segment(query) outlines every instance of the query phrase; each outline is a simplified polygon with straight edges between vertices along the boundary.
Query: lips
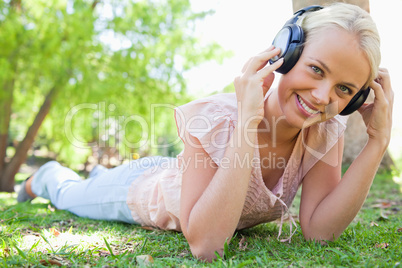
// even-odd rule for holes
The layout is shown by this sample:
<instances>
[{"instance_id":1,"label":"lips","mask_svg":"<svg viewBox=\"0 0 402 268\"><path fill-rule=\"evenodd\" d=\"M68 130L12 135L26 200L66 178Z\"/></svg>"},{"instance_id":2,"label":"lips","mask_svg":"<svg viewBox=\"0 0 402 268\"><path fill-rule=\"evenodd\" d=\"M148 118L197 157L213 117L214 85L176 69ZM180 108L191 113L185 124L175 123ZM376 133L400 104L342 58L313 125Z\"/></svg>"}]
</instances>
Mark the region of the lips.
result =
<instances>
[{"instance_id":1,"label":"lips","mask_svg":"<svg viewBox=\"0 0 402 268\"><path fill-rule=\"evenodd\" d=\"M302 111L306 113L310 116L311 115L315 115L321 112L318 110L313 109L308 106L299 95L295 95L297 96L298 103L301 105L298 107L301 107Z\"/></svg>"}]
</instances>

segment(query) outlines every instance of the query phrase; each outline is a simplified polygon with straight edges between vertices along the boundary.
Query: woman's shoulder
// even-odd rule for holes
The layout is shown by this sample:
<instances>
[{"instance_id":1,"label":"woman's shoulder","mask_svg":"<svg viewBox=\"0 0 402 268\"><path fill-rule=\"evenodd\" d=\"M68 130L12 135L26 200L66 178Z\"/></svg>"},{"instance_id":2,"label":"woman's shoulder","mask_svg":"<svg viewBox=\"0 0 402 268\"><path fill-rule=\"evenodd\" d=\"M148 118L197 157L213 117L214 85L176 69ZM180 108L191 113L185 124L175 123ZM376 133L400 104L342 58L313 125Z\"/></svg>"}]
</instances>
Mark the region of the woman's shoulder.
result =
<instances>
[{"instance_id":1,"label":"woman's shoulder","mask_svg":"<svg viewBox=\"0 0 402 268\"><path fill-rule=\"evenodd\" d=\"M237 107L237 102L235 93L218 93L220 94L216 94L197 99L178 107L179 108L184 108L194 106L208 105L220 107L226 107L224 106L231 107Z\"/></svg>"},{"instance_id":2,"label":"woman's shoulder","mask_svg":"<svg viewBox=\"0 0 402 268\"><path fill-rule=\"evenodd\" d=\"M175 119L179 137L186 144L192 144L191 140L189 136L195 137L201 144L204 149L218 165L224 154L226 148L229 144L230 137L235 127L237 119L237 103L235 94L227 93L222 94L218 94L199 99L179 107L175 108Z\"/></svg>"},{"instance_id":3,"label":"woman's shoulder","mask_svg":"<svg viewBox=\"0 0 402 268\"><path fill-rule=\"evenodd\" d=\"M189 121L189 120L193 121L197 119L203 119L199 117L210 119L207 121L215 121L222 116L227 116L236 121L237 113L237 101L235 93L221 93L198 99L178 107L175 110L176 118L181 118L182 120Z\"/></svg>"}]
</instances>

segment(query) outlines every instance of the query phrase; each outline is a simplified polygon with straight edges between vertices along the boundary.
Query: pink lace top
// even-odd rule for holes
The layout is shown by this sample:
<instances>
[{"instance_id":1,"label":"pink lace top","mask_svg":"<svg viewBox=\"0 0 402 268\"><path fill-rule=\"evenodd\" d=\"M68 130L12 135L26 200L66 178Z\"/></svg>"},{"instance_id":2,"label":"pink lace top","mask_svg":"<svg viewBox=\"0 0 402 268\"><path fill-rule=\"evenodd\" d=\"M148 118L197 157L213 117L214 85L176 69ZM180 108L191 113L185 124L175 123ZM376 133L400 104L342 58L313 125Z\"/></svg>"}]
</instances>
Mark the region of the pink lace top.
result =
<instances>
[{"instance_id":1,"label":"pink lace top","mask_svg":"<svg viewBox=\"0 0 402 268\"><path fill-rule=\"evenodd\" d=\"M237 229L247 228L258 224L272 221L278 219L282 219L290 206L305 175L314 165L320 159L334 146L346 128L346 117L337 116L327 121L311 126L300 133L282 176L271 192L264 183L259 163L253 165L249 186L244 206ZM181 170L185 167L180 154L169 164L147 170L131 184L129 191L127 201L134 220L141 225L173 230L181 231L179 219L180 201L180 192L182 176ZM237 103L235 93L220 94L197 100L176 108L175 117L179 136L185 144L190 135L197 138L205 150L219 167L220 166L227 146L237 121ZM260 160L258 147L254 153L254 159Z\"/></svg>"}]
</instances>

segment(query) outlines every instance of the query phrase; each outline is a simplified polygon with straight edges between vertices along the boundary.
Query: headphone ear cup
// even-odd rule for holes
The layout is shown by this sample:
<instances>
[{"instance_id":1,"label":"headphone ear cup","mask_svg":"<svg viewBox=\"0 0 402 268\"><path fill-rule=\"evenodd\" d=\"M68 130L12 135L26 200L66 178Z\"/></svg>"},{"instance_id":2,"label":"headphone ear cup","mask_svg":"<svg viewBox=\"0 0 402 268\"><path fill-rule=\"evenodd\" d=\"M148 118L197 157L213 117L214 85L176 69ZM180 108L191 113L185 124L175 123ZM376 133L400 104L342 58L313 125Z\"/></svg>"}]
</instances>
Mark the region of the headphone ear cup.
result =
<instances>
[{"instance_id":1,"label":"headphone ear cup","mask_svg":"<svg viewBox=\"0 0 402 268\"><path fill-rule=\"evenodd\" d=\"M271 64L278 60L278 59L283 58L284 60L283 64L275 71L279 73L285 74L291 70L297 62L300 57L301 53L303 49L304 38L304 34L302 29L299 25L293 24L287 24L279 31L274 40L273 43L274 46L281 49L281 53L277 56L269 60Z\"/></svg>"},{"instance_id":2,"label":"headphone ear cup","mask_svg":"<svg viewBox=\"0 0 402 268\"><path fill-rule=\"evenodd\" d=\"M363 105L367 98L370 92L370 88L368 86L368 88L364 90L360 90L352 99L348 104L340 113L340 115L344 115L342 116L348 115L352 113L358 109Z\"/></svg>"},{"instance_id":3,"label":"headphone ear cup","mask_svg":"<svg viewBox=\"0 0 402 268\"><path fill-rule=\"evenodd\" d=\"M311 5L313 6L308 6L297 11L292 18L288 20L276 36L272 44L277 48L281 48L281 53L268 61L272 64L281 58L285 59L284 60L283 64L275 71L279 73L285 74L291 70L297 62L302 52L304 43L304 33L301 26L300 27L297 23L300 16L307 12L313 12L321 9L324 7L317 5Z\"/></svg>"}]
</instances>

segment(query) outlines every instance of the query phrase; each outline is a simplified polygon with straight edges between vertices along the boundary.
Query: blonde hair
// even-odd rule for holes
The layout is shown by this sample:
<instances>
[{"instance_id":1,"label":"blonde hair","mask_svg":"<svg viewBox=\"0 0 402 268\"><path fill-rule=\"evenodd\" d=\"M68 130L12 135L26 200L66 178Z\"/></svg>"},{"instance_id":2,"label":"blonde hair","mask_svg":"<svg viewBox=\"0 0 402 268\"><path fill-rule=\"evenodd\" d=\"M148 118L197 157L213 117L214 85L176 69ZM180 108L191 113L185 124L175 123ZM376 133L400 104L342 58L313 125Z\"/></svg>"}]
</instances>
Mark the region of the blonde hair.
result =
<instances>
[{"instance_id":1,"label":"blonde hair","mask_svg":"<svg viewBox=\"0 0 402 268\"><path fill-rule=\"evenodd\" d=\"M305 42L307 43L314 39L314 36L319 35L321 31L329 30L327 29L335 27L339 29L343 29L350 33L355 35L358 39L360 47L365 54L369 62L371 71L370 76L364 87L367 87L370 82L377 77L380 63L381 62L380 39L376 25L369 14L358 6L344 3L336 3L325 7L320 10L312 12L307 12L305 16L302 19L301 23L305 36Z\"/></svg>"}]
</instances>

